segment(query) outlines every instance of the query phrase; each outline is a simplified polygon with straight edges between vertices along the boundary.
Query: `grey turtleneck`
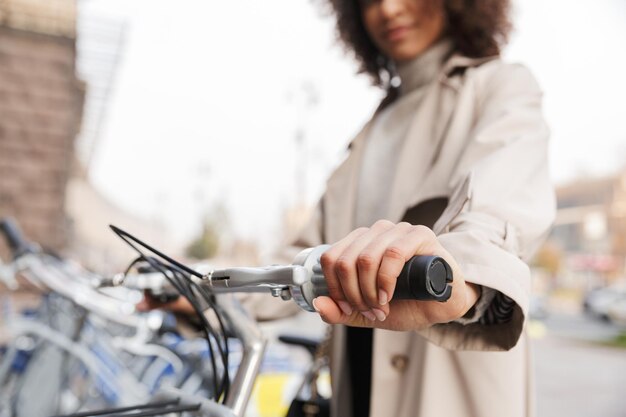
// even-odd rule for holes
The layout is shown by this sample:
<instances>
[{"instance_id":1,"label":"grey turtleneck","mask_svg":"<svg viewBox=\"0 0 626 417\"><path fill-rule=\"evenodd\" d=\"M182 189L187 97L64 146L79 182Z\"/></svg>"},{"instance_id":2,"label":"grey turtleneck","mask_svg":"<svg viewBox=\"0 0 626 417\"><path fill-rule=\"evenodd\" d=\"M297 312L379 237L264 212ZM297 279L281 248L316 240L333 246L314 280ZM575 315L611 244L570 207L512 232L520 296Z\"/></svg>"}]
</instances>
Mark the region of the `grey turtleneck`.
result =
<instances>
[{"instance_id":1,"label":"grey turtleneck","mask_svg":"<svg viewBox=\"0 0 626 417\"><path fill-rule=\"evenodd\" d=\"M395 178L396 172L395 168L401 147L417 109L420 105L429 84L435 81L442 68L445 59L452 50L452 42L445 38L434 45L422 54L410 61L398 65L398 73L401 80L400 97L393 103L376 115L368 134L363 157L358 186L355 219L355 227L370 226L376 221L387 217L389 195ZM422 138L425 142L429 138Z\"/></svg>"}]
</instances>

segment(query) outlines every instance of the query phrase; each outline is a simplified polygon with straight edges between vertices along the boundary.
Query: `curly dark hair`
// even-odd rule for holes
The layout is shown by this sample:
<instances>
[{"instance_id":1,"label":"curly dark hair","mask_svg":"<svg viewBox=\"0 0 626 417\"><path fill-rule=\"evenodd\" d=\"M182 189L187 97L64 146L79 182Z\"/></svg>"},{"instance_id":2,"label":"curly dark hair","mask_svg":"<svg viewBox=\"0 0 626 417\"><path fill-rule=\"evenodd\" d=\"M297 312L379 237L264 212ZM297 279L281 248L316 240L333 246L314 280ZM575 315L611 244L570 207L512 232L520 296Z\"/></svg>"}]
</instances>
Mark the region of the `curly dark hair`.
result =
<instances>
[{"instance_id":1,"label":"curly dark hair","mask_svg":"<svg viewBox=\"0 0 626 417\"><path fill-rule=\"evenodd\" d=\"M447 21L446 28L446 33L453 41L457 52L469 57L486 57L500 54L501 49L506 43L512 26L509 18L510 0L424 0L428 2L441 1ZM359 0L327 0L336 18L338 36L347 49L353 52L360 66L359 72L369 74L375 85L385 87L392 76L391 61L380 52L368 35L363 23Z\"/></svg>"}]
</instances>

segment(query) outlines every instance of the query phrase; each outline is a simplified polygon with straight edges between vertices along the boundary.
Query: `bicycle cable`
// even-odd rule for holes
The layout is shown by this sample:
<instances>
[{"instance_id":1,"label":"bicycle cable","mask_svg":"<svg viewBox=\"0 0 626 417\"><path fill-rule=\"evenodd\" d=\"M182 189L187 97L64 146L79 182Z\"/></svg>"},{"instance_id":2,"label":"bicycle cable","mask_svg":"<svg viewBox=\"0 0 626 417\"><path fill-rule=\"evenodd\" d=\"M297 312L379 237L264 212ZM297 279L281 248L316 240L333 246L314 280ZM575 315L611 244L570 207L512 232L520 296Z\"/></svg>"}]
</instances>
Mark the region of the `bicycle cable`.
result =
<instances>
[{"instance_id":1,"label":"bicycle cable","mask_svg":"<svg viewBox=\"0 0 626 417\"><path fill-rule=\"evenodd\" d=\"M131 262L124 273L126 275L135 267L143 261L149 265L152 269L162 274L180 295L184 297L191 305L200 323L201 329L207 342L210 355L211 366L213 370L213 380L215 400L225 402L230 388L228 340L222 310L218 304L215 295L196 284L190 276L202 278L202 274L188 267L166 255L127 232L110 224L112 231L140 255ZM207 308L213 311L218 323L218 330L211 324L204 312ZM148 256L139 248L135 244L157 256ZM215 358L219 357L222 367L221 373Z\"/></svg>"}]
</instances>

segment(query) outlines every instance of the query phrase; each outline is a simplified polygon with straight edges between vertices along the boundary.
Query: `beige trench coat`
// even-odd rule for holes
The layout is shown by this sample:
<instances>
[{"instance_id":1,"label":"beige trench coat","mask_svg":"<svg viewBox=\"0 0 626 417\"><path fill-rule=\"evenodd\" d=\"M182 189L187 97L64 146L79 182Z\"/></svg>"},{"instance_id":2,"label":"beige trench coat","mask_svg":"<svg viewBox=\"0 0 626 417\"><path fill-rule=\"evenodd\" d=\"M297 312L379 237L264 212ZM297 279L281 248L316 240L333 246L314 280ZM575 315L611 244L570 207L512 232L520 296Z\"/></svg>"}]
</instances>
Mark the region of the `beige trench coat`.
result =
<instances>
[{"instance_id":1,"label":"beige trench coat","mask_svg":"<svg viewBox=\"0 0 626 417\"><path fill-rule=\"evenodd\" d=\"M396 180L391 186L391 199L387 219L397 222L416 212L410 222L431 225L432 210L414 210L441 197L446 197L445 211L436 213L433 227L443 245L460 264L467 281L496 289L517 302L512 320L508 324L492 325L447 323L417 332L374 331L371 416L422 417L518 417L534 415L528 344L524 326L529 301L530 273L525 262L547 233L555 214L555 200L548 174L548 131L541 112L542 93L530 72L523 66L504 63L499 59L471 59L454 54L446 63L437 81L431 84L422 103L415 113L399 158ZM329 179L326 191L311 222L297 243L304 246L336 242L353 230L358 175L369 123L351 143L348 157ZM332 365L333 413L335 417L351 417L350 389L345 360L345 328L336 325L333 331Z\"/></svg>"}]
</instances>

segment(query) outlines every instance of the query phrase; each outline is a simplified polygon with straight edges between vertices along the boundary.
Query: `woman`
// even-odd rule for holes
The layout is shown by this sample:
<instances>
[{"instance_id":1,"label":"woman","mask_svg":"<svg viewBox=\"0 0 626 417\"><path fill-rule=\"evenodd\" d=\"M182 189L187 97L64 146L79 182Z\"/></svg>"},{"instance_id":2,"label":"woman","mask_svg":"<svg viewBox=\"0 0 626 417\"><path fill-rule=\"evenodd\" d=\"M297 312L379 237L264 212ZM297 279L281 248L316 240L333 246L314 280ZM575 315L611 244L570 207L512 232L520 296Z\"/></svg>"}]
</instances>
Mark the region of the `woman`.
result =
<instances>
[{"instance_id":1,"label":"woman","mask_svg":"<svg viewBox=\"0 0 626 417\"><path fill-rule=\"evenodd\" d=\"M331 355L334 417L392 416L399 417L524 417L534 415L527 338L523 331L528 302L530 275L526 262L547 232L555 213L555 200L548 176L547 155L548 132L541 113L541 92L530 72L523 66L504 63L498 56L509 31L508 0L329 0L337 19L339 36L377 86L386 89L388 95L359 135L351 142L349 156L333 174L313 218L296 243L307 248L327 242L336 242L321 259L331 296L315 299L315 307L324 320L334 325ZM416 254L434 254L444 257L454 270L453 296L447 302L399 301L393 298L394 281L406 260ZM142 308L154 306L148 299Z\"/></svg>"},{"instance_id":2,"label":"woman","mask_svg":"<svg viewBox=\"0 0 626 417\"><path fill-rule=\"evenodd\" d=\"M308 247L327 242L336 242L321 259L331 296L315 299L315 307L325 322L347 326L334 326L332 360L333 416L455 416L528 416L533 414L527 343L523 330L528 303L530 274L526 262L550 227L556 209L548 175L547 156L548 132L541 113L541 93L531 73L523 66L504 63L499 59L500 47L508 35L508 0L331 0L341 39L377 85L387 90L387 97L359 135L351 143L349 156L332 176L314 217L297 242ZM453 297L446 303L393 300L393 284L405 261L415 254L435 254L447 259L454 271Z\"/></svg>"}]
</instances>

